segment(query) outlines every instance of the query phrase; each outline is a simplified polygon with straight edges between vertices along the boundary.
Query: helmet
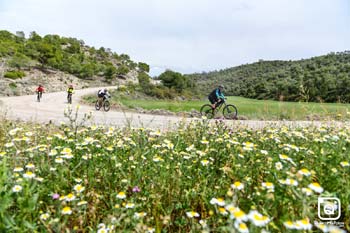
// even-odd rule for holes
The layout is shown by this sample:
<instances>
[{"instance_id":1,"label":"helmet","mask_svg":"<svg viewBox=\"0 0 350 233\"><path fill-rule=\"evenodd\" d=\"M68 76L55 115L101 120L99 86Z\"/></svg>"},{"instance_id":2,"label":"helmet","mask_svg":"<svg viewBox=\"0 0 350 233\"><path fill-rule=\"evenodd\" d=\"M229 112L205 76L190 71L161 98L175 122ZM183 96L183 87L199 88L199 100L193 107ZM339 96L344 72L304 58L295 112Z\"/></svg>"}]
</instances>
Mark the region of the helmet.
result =
<instances>
[{"instance_id":1,"label":"helmet","mask_svg":"<svg viewBox=\"0 0 350 233\"><path fill-rule=\"evenodd\" d=\"M105 87L104 91L107 92L107 89Z\"/></svg>"},{"instance_id":2,"label":"helmet","mask_svg":"<svg viewBox=\"0 0 350 233\"><path fill-rule=\"evenodd\" d=\"M224 88L224 86L220 84L218 87L222 89Z\"/></svg>"}]
</instances>

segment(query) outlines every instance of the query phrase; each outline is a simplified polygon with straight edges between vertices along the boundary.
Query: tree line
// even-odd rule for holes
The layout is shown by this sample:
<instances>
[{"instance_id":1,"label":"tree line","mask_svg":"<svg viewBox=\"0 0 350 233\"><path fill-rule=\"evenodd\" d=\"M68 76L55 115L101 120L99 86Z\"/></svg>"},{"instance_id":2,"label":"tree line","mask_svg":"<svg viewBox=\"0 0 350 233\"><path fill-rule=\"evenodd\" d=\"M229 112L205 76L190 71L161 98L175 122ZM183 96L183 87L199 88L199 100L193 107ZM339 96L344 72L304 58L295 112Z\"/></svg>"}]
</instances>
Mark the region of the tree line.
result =
<instances>
[{"instance_id":1,"label":"tree line","mask_svg":"<svg viewBox=\"0 0 350 233\"><path fill-rule=\"evenodd\" d=\"M14 34L4 30L0 30L0 58L4 59L10 69L7 73L9 75L14 74L24 75L23 70L30 69L34 67L41 69L51 68L63 71L74 75L81 78L92 78L95 76L101 76L109 80L119 75L125 75L131 70L136 70L142 72L149 72L149 65L142 62L137 63L131 60L127 54L118 54L107 48L102 47L98 48L92 47L85 45L84 41L73 38L62 37L58 35L49 35L41 36L35 32L31 32L27 39L22 31Z\"/></svg>"},{"instance_id":2,"label":"tree line","mask_svg":"<svg viewBox=\"0 0 350 233\"><path fill-rule=\"evenodd\" d=\"M97 76L104 77L107 81L119 76L124 76L132 70L137 71L138 85L136 85L138 90L152 97L163 99L173 99L179 97L192 98L193 94L190 89L194 87L194 83L185 76L175 71L167 70L155 79L159 80L158 84L153 84L149 75L150 68L148 64L141 62L137 63L131 60L127 54L118 54L105 47L97 48L85 45L84 41L73 38L62 37L58 35L49 35L41 36L35 32L31 32L27 39L22 31L14 34L4 30L0 31L0 60L5 61L8 69L4 76L8 78L20 78L26 75L24 71L34 68L46 70L49 69L55 69L69 73L83 79L92 79ZM129 86L134 86L130 82Z\"/></svg>"},{"instance_id":3,"label":"tree line","mask_svg":"<svg viewBox=\"0 0 350 233\"><path fill-rule=\"evenodd\" d=\"M205 72L188 75L186 76L195 81L197 88L199 92L205 94L219 83L225 84L225 93L229 95L241 96L249 98L291 101L320 102L339 102L346 103L350 102L350 51L343 51L345 52L330 53L326 55L295 61L267 61L261 60L255 63L243 65L227 69L207 73Z\"/></svg>"}]
</instances>

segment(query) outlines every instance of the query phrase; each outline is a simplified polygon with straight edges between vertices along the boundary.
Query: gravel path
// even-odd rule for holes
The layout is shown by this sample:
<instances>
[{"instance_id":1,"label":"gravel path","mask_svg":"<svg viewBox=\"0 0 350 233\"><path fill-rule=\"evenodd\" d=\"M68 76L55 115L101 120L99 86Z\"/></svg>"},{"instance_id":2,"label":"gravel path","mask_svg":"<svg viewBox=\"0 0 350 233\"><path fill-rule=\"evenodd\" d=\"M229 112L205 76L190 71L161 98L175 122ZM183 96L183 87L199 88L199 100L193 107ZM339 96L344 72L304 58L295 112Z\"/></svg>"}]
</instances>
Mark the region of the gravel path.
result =
<instances>
[{"instance_id":1,"label":"gravel path","mask_svg":"<svg viewBox=\"0 0 350 233\"><path fill-rule=\"evenodd\" d=\"M64 115L64 111L68 106L66 98L66 92L55 92L53 93L44 93L41 103L36 101L36 95L21 96L15 97L4 97L0 98L1 104L0 103L1 110L0 114L4 115L8 118L16 120L17 119L34 122L46 123L51 122L56 124L69 121ZM151 128L157 128L163 130L173 128L175 124L184 121L197 120L194 118L190 118L186 119L174 116L166 116L132 113L128 112L112 111L107 112L101 111L97 111L91 106L86 106L84 105L79 107L79 115L81 120L83 115L92 112L93 118L87 123L101 125L101 124L119 126L127 126ZM242 121L225 121L234 127L247 126L253 128L261 128L267 126L280 127L284 125L293 127L311 125L319 126L323 124L330 124L342 127L350 123L332 122L320 122L298 121L265 121L246 120ZM79 90L76 90L73 96L73 101L72 108L75 109L81 97L84 95L96 93L101 87L97 88L91 88ZM110 89L113 87L107 87Z\"/></svg>"}]
</instances>

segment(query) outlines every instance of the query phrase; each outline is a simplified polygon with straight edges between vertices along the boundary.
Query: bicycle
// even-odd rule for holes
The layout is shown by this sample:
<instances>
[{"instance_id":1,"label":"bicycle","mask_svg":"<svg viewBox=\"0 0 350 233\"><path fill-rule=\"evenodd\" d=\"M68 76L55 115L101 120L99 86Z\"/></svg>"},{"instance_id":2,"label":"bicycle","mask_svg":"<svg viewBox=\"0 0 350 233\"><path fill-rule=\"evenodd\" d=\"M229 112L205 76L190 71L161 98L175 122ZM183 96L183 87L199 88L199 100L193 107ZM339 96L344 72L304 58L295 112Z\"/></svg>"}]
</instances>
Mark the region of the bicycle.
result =
<instances>
[{"instance_id":1,"label":"bicycle","mask_svg":"<svg viewBox=\"0 0 350 233\"><path fill-rule=\"evenodd\" d=\"M201 107L200 112L201 116L205 116L209 119L212 119L221 109L223 107L222 113L225 119L236 119L237 117L238 111L236 107L232 104L226 104L226 103L225 99L220 99L223 100L219 103L217 105L213 110L212 106L209 104L205 104Z\"/></svg>"},{"instance_id":2,"label":"bicycle","mask_svg":"<svg viewBox=\"0 0 350 233\"><path fill-rule=\"evenodd\" d=\"M37 101L40 102L40 100L42 97L42 92L37 92Z\"/></svg>"},{"instance_id":3,"label":"bicycle","mask_svg":"<svg viewBox=\"0 0 350 233\"><path fill-rule=\"evenodd\" d=\"M100 101L101 100L97 100L95 104L95 108L96 110L100 110L102 106L105 112L106 110L106 112L110 110L110 103L107 96L105 96L101 104Z\"/></svg>"},{"instance_id":4,"label":"bicycle","mask_svg":"<svg viewBox=\"0 0 350 233\"><path fill-rule=\"evenodd\" d=\"M68 104L72 104L72 93L68 93L67 100Z\"/></svg>"}]
</instances>

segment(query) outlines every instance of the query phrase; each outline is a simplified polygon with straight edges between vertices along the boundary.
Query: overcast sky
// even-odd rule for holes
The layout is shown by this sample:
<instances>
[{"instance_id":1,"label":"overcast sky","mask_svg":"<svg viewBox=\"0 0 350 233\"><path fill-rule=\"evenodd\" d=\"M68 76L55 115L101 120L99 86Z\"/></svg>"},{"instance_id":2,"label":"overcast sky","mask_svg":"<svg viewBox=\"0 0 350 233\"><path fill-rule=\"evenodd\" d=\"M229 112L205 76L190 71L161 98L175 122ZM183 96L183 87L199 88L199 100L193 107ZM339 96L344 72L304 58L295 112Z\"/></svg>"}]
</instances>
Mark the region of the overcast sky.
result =
<instances>
[{"instance_id":1,"label":"overcast sky","mask_svg":"<svg viewBox=\"0 0 350 233\"><path fill-rule=\"evenodd\" d=\"M122 0L0 0L0 30L7 30L13 33L17 31L24 31L27 37L31 31L35 31L41 35L52 34L83 39L87 45L110 48L115 52L129 54L133 60L147 62L152 67L151 75L157 74L167 68L184 73L198 72L216 70L248 63L254 62L260 59L269 60L293 60L326 54L330 52L350 50L350 0Z\"/></svg>"}]
</instances>

